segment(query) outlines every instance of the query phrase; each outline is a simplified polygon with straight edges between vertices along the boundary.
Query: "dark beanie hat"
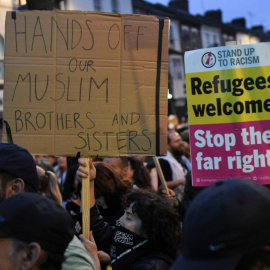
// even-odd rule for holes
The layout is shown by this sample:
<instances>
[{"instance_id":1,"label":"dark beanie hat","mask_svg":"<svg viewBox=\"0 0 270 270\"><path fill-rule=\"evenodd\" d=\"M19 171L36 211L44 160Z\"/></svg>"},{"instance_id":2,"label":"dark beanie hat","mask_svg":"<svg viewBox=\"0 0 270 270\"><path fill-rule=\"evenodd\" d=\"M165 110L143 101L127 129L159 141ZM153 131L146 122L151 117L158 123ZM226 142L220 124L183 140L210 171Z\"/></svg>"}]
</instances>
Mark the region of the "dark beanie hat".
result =
<instances>
[{"instance_id":1,"label":"dark beanie hat","mask_svg":"<svg viewBox=\"0 0 270 270\"><path fill-rule=\"evenodd\" d=\"M182 253L171 268L171 270L181 269L182 270L232 270L236 267L243 255L259 250L270 243L270 190L266 187L252 181L241 179L230 179L223 181L219 181L211 186L201 191L191 203L188 208L184 220L181 238L182 244Z\"/></svg>"},{"instance_id":2,"label":"dark beanie hat","mask_svg":"<svg viewBox=\"0 0 270 270\"><path fill-rule=\"evenodd\" d=\"M13 238L27 243L36 242L40 245L43 250L52 253L63 255L75 232L73 220L67 211L60 205L48 197L33 193L24 192L24 193L16 194L7 199L0 204L0 238Z\"/></svg>"},{"instance_id":3,"label":"dark beanie hat","mask_svg":"<svg viewBox=\"0 0 270 270\"><path fill-rule=\"evenodd\" d=\"M0 170L2 170L13 175L18 178L21 178L24 182L32 187L36 192L38 185L38 178L36 166L35 162L31 154L25 149L21 147L14 144L0 143Z\"/></svg>"}]
</instances>

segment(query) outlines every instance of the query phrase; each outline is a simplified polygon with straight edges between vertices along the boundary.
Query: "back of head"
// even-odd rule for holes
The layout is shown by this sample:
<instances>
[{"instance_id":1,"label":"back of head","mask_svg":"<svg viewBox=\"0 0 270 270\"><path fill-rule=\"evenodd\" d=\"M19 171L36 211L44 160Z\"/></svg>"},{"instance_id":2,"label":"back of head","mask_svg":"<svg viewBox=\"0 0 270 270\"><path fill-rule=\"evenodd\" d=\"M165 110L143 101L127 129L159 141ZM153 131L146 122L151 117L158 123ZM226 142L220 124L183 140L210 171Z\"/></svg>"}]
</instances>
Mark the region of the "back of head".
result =
<instances>
[{"instance_id":1,"label":"back of head","mask_svg":"<svg viewBox=\"0 0 270 270\"><path fill-rule=\"evenodd\" d=\"M39 244L44 251L58 255L63 256L64 252L74 235L74 224L70 215L58 204L52 200L44 196L37 194L25 192L12 196L4 201L0 206L0 238L9 238L19 240L26 243L30 243L35 242Z\"/></svg>"},{"instance_id":2,"label":"back of head","mask_svg":"<svg viewBox=\"0 0 270 270\"><path fill-rule=\"evenodd\" d=\"M150 174L148 169L144 166L143 161L136 157L129 157L127 158L133 171L134 171L133 175L132 179L133 178L134 183L137 187L147 189L151 189L151 179Z\"/></svg>"},{"instance_id":3,"label":"back of head","mask_svg":"<svg viewBox=\"0 0 270 270\"><path fill-rule=\"evenodd\" d=\"M174 269L193 270L197 269L204 270L234 270L243 255L262 249L265 246L270 243L270 189L248 180L230 179L231 180L220 181L200 192L190 204L185 216L183 224L183 229L181 237L182 241L182 254L175 263Z\"/></svg>"},{"instance_id":4,"label":"back of head","mask_svg":"<svg viewBox=\"0 0 270 270\"><path fill-rule=\"evenodd\" d=\"M155 191L149 190L136 189L129 193L125 196L123 205L125 209L129 207L133 203L132 209L133 213L136 213L142 222L142 228L146 233L149 243L153 251L158 251L168 255L174 258L178 255L179 251L179 239L180 229L179 218L177 213L174 209L170 203L167 198L157 194Z\"/></svg>"},{"instance_id":5,"label":"back of head","mask_svg":"<svg viewBox=\"0 0 270 270\"><path fill-rule=\"evenodd\" d=\"M98 162L96 163L95 164L96 171L95 190L95 195L97 198L101 196L102 196L106 199L105 200L108 205L112 203L114 202L112 201L118 201L120 200L122 195L127 191L131 189L131 185L129 184L124 180L122 178L118 171L116 170L110 165L103 162Z\"/></svg>"},{"instance_id":6,"label":"back of head","mask_svg":"<svg viewBox=\"0 0 270 270\"><path fill-rule=\"evenodd\" d=\"M33 192L37 192L38 182L38 178L35 161L30 153L25 149L17 145L4 143L0 143L0 171L3 171L11 175L15 178L21 178L24 182L26 191Z\"/></svg>"},{"instance_id":7,"label":"back of head","mask_svg":"<svg viewBox=\"0 0 270 270\"><path fill-rule=\"evenodd\" d=\"M192 185L192 176L191 172L188 172L185 177L186 181L185 180L184 192L183 197L181 202L184 208L184 210L185 212L189 205L195 197L196 196L204 189L206 188L204 187L197 187Z\"/></svg>"},{"instance_id":8,"label":"back of head","mask_svg":"<svg viewBox=\"0 0 270 270\"><path fill-rule=\"evenodd\" d=\"M56 177L56 176L53 172L49 171L45 171L44 169L39 166L37 166L38 177L39 179L38 192L39 194L47 196L55 201L59 204L62 205L63 199L62 201L62 196L60 190Z\"/></svg>"}]
</instances>

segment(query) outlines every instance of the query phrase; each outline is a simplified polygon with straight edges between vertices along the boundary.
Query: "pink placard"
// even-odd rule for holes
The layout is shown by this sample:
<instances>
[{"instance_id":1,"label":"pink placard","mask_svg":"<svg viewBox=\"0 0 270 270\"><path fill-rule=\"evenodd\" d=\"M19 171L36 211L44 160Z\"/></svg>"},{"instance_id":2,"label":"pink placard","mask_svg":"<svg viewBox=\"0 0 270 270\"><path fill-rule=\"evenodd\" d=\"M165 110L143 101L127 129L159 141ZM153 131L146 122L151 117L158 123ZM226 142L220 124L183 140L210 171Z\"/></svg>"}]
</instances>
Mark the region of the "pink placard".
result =
<instances>
[{"instance_id":1,"label":"pink placard","mask_svg":"<svg viewBox=\"0 0 270 270\"><path fill-rule=\"evenodd\" d=\"M192 160L192 170L193 186L207 186L218 180L233 178L242 178L252 180L262 184L270 184L270 120L261 121L234 123L203 125L190 125L191 154Z\"/></svg>"}]
</instances>

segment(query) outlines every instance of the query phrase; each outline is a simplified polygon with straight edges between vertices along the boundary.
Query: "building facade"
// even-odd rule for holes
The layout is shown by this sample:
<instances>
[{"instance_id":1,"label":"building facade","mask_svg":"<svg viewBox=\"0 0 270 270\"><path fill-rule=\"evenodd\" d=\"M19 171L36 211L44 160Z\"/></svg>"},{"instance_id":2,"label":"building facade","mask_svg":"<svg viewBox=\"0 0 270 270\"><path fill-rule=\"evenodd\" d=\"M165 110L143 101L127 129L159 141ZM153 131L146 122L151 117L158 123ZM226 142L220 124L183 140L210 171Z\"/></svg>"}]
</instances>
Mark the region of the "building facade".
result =
<instances>
[{"instance_id":1,"label":"building facade","mask_svg":"<svg viewBox=\"0 0 270 270\"><path fill-rule=\"evenodd\" d=\"M61 7L62 9L71 10L97 11L117 13L125 13L132 14L133 12L132 5L132 1L130 0L87 0L89 1L81 0L64 0L66 1L62 1Z\"/></svg>"},{"instance_id":2,"label":"building facade","mask_svg":"<svg viewBox=\"0 0 270 270\"><path fill-rule=\"evenodd\" d=\"M169 113L176 114L180 122L187 120L187 111L186 86L184 72L184 55L186 51L204 48L223 46L228 42L234 41L238 44L252 44L260 42L270 42L270 33L264 33L262 26L253 27L252 29L247 29L244 18L235 19L230 23L222 23L222 10L214 10L205 12L204 16L199 15L194 16L189 13L188 0L171 0L167 6L156 4L151 4L143 0L133 0L133 7L134 13L167 17L171 18L169 49L169 93L173 96L169 103Z\"/></svg>"}]
</instances>

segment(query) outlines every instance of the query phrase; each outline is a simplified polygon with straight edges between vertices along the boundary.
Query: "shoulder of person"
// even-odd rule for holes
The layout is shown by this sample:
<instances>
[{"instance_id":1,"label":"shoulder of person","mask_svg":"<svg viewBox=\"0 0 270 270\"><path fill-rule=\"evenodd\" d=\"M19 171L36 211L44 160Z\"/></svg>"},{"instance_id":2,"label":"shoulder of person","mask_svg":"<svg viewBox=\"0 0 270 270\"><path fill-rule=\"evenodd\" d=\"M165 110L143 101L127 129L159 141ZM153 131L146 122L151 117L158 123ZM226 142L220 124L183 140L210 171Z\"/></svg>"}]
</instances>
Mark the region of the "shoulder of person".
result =
<instances>
[{"instance_id":1,"label":"shoulder of person","mask_svg":"<svg viewBox=\"0 0 270 270\"><path fill-rule=\"evenodd\" d=\"M70 243L67 248L65 252L65 255L66 259L62 266L62 270L74 270L79 264L79 269L82 270L95 270L95 264L93 259L87 251L79 239L78 239L75 235L73 239Z\"/></svg>"},{"instance_id":2,"label":"shoulder of person","mask_svg":"<svg viewBox=\"0 0 270 270\"><path fill-rule=\"evenodd\" d=\"M134 264L133 269L134 270L168 270L169 268L172 264L174 260L174 259L169 256L164 254L160 252L153 252L143 257L137 262Z\"/></svg>"}]
</instances>

